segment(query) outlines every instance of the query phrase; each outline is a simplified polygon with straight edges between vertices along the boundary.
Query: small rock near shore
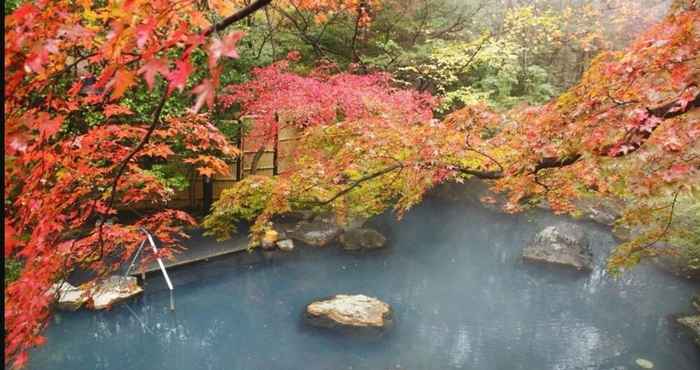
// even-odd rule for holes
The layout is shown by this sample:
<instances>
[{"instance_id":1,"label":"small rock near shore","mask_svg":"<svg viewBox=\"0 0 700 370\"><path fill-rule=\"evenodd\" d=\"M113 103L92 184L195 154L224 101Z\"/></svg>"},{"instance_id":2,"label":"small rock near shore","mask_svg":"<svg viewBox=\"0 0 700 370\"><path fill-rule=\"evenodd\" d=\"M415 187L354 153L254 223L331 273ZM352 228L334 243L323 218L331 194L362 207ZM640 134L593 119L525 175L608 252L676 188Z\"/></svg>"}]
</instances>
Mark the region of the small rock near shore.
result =
<instances>
[{"instance_id":1,"label":"small rock near shore","mask_svg":"<svg viewBox=\"0 0 700 370\"><path fill-rule=\"evenodd\" d=\"M339 240L345 250L354 250L375 249L384 247L387 241L386 237L374 229L364 228L355 229L349 230L340 235Z\"/></svg>"},{"instance_id":2,"label":"small rock near shore","mask_svg":"<svg viewBox=\"0 0 700 370\"><path fill-rule=\"evenodd\" d=\"M290 252L294 250L294 244L293 240L289 239L284 239L276 242L277 247L281 250L286 252Z\"/></svg>"},{"instance_id":3,"label":"small rock near shore","mask_svg":"<svg viewBox=\"0 0 700 370\"><path fill-rule=\"evenodd\" d=\"M342 231L340 227L333 221L322 217L318 217L311 221L303 221L298 224L297 227L290 231L288 234L290 238L300 241L309 245L321 247L326 245L335 239Z\"/></svg>"}]
</instances>

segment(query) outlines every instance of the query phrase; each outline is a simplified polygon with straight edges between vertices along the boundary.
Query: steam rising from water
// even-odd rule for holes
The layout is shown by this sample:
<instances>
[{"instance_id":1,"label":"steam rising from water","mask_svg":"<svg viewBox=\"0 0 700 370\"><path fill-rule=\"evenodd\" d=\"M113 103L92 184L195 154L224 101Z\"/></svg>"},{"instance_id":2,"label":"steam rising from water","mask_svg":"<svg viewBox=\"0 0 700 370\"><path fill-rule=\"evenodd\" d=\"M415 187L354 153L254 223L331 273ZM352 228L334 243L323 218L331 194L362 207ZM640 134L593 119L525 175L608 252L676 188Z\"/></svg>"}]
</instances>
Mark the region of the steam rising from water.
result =
<instances>
[{"instance_id":1,"label":"steam rising from water","mask_svg":"<svg viewBox=\"0 0 700 370\"><path fill-rule=\"evenodd\" d=\"M239 256L172 272L177 306L175 313L168 312L168 292L158 277L149 278L144 297L106 312L62 313L48 331L49 342L32 356L31 368L42 369L324 369L519 369L526 370L635 368L634 361L641 357L653 361L659 369L696 369L700 355L689 338L679 332L667 315L691 309L688 301L694 286L643 266L615 281L603 271L606 253L615 244L608 231L593 225L583 224L596 255L596 269L589 275L525 264L519 259L522 247L536 232L560 219L540 212L511 216L495 213L473 205L429 201L408 214L400 224L388 217L378 220L393 243L388 250L365 255L349 254L337 248L297 248L293 254L253 265L242 264ZM394 306L395 326L381 338L359 339L305 326L300 318L305 303L337 293L361 293L377 297Z\"/></svg>"}]
</instances>

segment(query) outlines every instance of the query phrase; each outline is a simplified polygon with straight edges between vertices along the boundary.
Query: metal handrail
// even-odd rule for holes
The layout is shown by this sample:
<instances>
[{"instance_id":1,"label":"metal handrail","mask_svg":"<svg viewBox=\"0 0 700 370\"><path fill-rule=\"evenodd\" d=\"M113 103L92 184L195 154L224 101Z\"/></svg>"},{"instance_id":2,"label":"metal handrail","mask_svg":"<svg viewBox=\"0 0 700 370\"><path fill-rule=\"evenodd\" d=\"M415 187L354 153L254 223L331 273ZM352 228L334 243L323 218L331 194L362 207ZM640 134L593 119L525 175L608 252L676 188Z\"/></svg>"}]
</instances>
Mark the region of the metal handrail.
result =
<instances>
[{"instance_id":1,"label":"metal handrail","mask_svg":"<svg viewBox=\"0 0 700 370\"><path fill-rule=\"evenodd\" d=\"M124 275L124 277L128 277L131 271L145 244L146 240L145 238L141 243L134 256Z\"/></svg>"},{"instance_id":2,"label":"metal handrail","mask_svg":"<svg viewBox=\"0 0 700 370\"><path fill-rule=\"evenodd\" d=\"M148 241L152 248L158 264L161 270L167 285L169 289L170 295L170 309L175 310L174 298L173 293L174 288L168 274L164 264L161 259L158 255L158 251L151 233L147 230L141 226L140 230L146 235L146 239L142 241L139 247L134 255L130 264L126 271L125 276L128 276L130 272L137 260L141 253L146 241Z\"/></svg>"}]
</instances>

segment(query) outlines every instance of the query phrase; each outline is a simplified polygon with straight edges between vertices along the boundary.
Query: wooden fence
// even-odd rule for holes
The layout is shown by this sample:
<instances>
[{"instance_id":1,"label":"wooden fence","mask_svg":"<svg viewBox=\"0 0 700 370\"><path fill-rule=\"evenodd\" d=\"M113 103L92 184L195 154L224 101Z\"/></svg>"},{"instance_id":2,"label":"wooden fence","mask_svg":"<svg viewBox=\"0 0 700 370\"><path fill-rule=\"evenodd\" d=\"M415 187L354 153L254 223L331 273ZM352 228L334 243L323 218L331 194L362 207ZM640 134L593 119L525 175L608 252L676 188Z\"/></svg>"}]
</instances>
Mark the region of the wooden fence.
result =
<instances>
[{"instance_id":1,"label":"wooden fence","mask_svg":"<svg viewBox=\"0 0 700 370\"><path fill-rule=\"evenodd\" d=\"M265 146L260 153L252 148L246 149L246 138L244 137L239 141L238 146L242 153L231 167L230 175L226 176L215 175L211 180L211 185L207 188L204 177L199 175L191 179L189 188L177 193L174 198L169 204L170 207L179 208L202 209L205 205L205 201L209 195L212 201L217 200L223 190L230 187L236 182L251 174L256 155L258 157L255 174L273 176L283 172L291 165L293 151L296 146L300 131L294 127L286 126L279 129L278 133L272 142ZM210 190L212 194L207 194Z\"/></svg>"}]
</instances>

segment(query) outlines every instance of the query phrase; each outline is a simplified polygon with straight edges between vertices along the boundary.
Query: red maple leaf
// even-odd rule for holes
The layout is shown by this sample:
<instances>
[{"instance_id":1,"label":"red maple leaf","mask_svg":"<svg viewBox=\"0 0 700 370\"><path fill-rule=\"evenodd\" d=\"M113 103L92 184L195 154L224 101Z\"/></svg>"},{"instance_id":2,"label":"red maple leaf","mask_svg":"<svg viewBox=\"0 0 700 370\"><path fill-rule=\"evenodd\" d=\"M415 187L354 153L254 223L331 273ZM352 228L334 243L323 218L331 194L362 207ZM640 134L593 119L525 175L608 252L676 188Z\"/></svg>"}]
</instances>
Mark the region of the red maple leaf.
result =
<instances>
[{"instance_id":1,"label":"red maple leaf","mask_svg":"<svg viewBox=\"0 0 700 370\"><path fill-rule=\"evenodd\" d=\"M211 79L205 79L202 83L192 89L192 93L197 95L196 103L192 109L193 112L196 113L201 109L205 102L210 109L214 105L215 89L214 84Z\"/></svg>"},{"instance_id":2,"label":"red maple leaf","mask_svg":"<svg viewBox=\"0 0 700 370\"><path fill-rule=\"evenodd\" d=\"M155 17L151 17L147 22L136 27L136 42L139 49L143 48L157 25L157 20Z\"/></svg>"},{"instance_id":3,"label":"red maple leaf","mask_svg":"<svg viewBox=\"0 0 700 370\"><path fill-rule=\"evenodd\" d=\"M168 76L170 71L166 60L154 58L150 60L139 69L137 73L142 74L149 88L152 89L154 85L156 75L159 73L164 76Z\"/></svg>"},{"instance_id":4,"label":"red maple leaf","mask_svg":"<svg viewBox=\"0 0 700 370\"><path fill-rule=\"evenodd\" d=\"M240 32L234 32L227 35L222 40L217 37L213 38L209 50L209 65L211 69L216 65L221 56L226 56L235 59L239 58L239 55L236 49L236 44L246 33L238 31Z\"/></svg>"},{"instance_id":5,"label":"red maple leaf","mask_svg":"<svg viewBox=\"0 0 700 370\"><path fill-rule=\"evenodd\" d=\"M189 60L177 60L176 63L176 69L168 73L167 78L170 82L169 92L176 88L182 91L185 87L187 80L189 76L192 72L193 68Z\"/></svg>"}]
</instances>

